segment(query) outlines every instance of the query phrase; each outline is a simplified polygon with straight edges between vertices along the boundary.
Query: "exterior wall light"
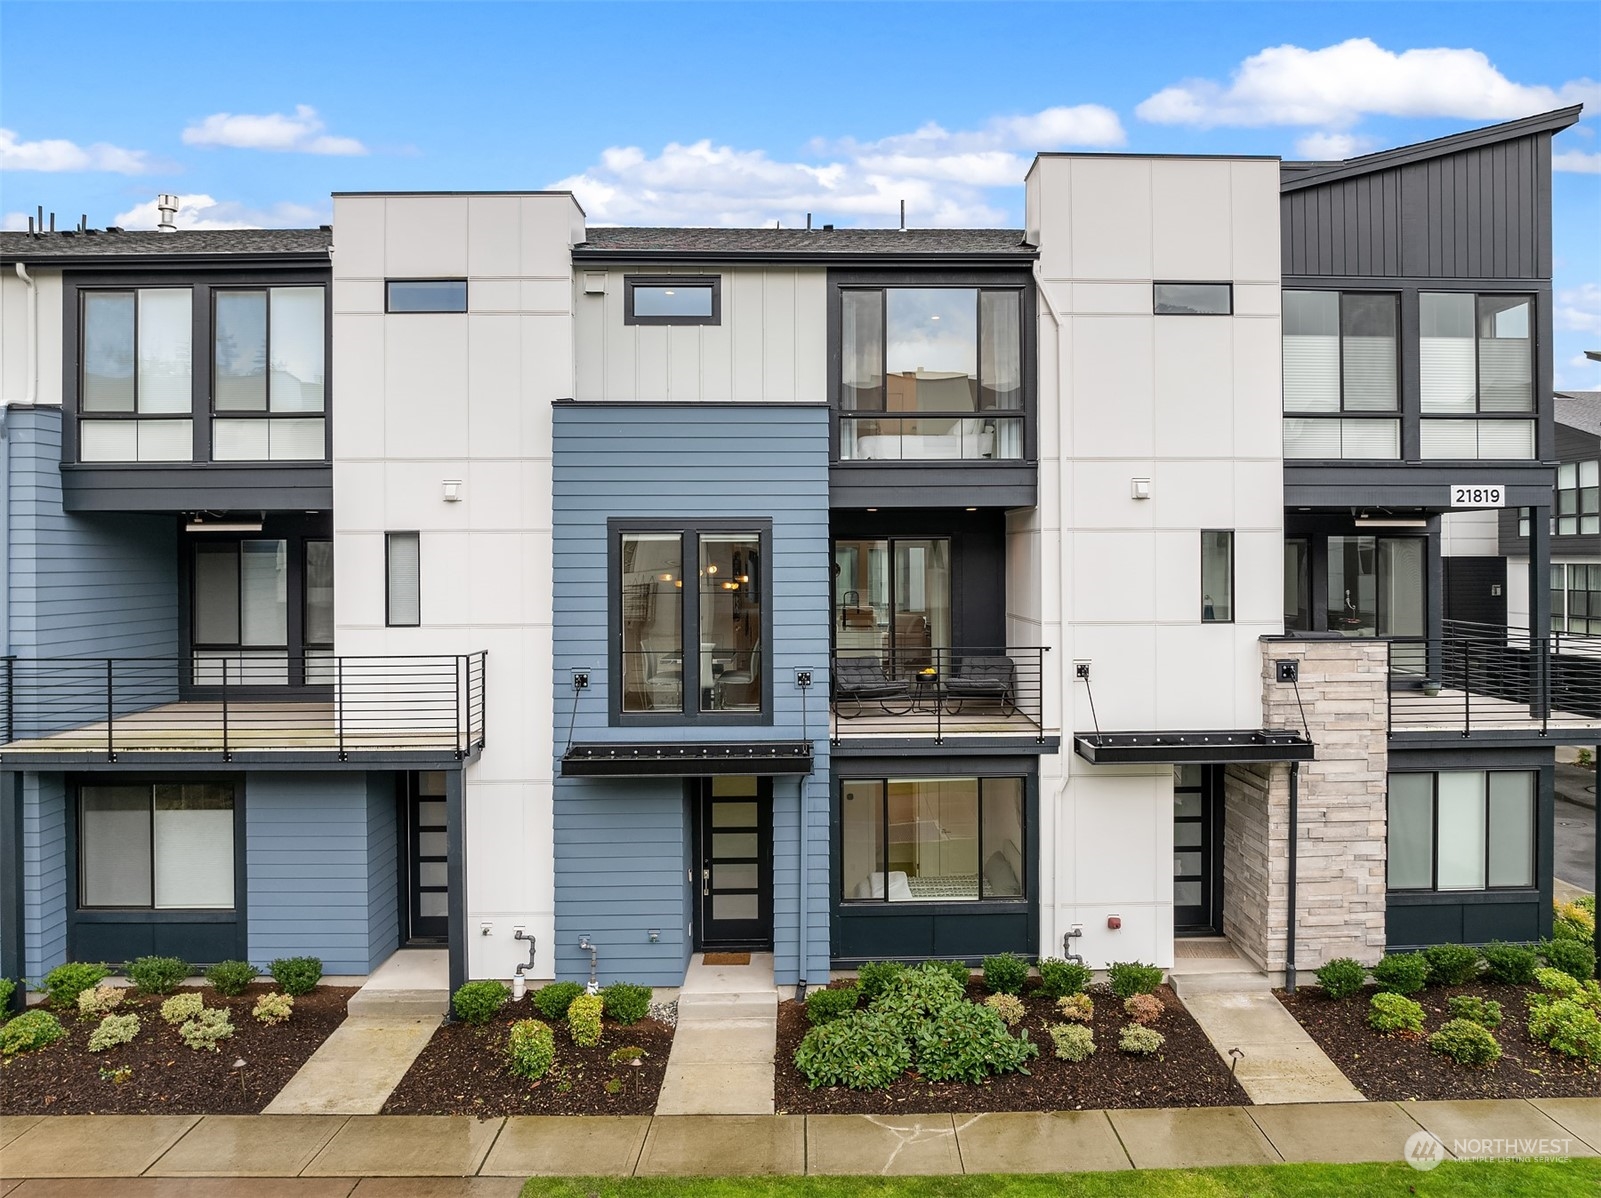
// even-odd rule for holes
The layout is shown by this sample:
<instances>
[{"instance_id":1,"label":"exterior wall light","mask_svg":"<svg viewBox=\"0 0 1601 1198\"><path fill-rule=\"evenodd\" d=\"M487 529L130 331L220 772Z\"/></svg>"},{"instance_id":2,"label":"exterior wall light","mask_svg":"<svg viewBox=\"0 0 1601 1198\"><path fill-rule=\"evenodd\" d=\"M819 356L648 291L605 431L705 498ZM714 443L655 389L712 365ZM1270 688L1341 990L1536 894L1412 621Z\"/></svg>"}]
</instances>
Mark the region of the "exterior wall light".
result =
<instances>
[{"instance_id":1,"label":"exterior wall light","mask_svg":"<svg viewBox=\"0 0 1601 1198\"><path fill-rule=\"evenodd\" d=\"M1151 480L1147 478L1132 478L1131 483L1131 497L1136 500L1147 500L1151 498Z\"/></svg>"},{"instance_id":2,"label":"exterior wall light","mask_svg":"<svg viewBox=\"0 0 1601 1198\"><path fill-rule=\"evenodd\" d=\"M442 484L443 494L443 500L448 503L461 502L461 494L462 482L458 480L444 480Z\"/></svg>"}]
</instances>

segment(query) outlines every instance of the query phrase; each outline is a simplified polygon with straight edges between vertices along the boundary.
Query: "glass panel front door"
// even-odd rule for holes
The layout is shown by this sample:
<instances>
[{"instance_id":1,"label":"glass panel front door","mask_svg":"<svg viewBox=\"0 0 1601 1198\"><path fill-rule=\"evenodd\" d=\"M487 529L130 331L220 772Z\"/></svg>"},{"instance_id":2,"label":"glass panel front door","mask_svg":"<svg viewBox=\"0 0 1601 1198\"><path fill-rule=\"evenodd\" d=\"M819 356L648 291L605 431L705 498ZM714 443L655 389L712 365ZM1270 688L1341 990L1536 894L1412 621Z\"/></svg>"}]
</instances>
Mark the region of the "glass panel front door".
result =
<instances>
[{"instance_id":1,"label":"glass panel front door","mask_svg":"<svg viewBox=\"0 0 1601 1198\"><path fill-rule=\"evenodd\" d=\"M947 538L907 539L842 540L835 543L835 644L842 654L879 655L893 671L915 670L932 663L933 651L951 648L951 544Z\"/></svg>"},{"instance_id":2,"label":"glass panel front door","mask_svg":"<svg viewBox=\"0 0 1601 1198\"><path fill-rule=\"evenodd\" d=\"M445 776L441 771L423 771L407 775L408 841L410 940L445 941L448 936L449 893L448 878L448 836L446 822Z\"/></svg>"},{"instance_id":3,"label":"glass panel front door","mask_svg":"<svg viewBox=\"0 0 1601 1198\"><path fill-rule=\"evenodd\" d=\"M1221 767L1189 765L1174 767L1174 929L1179 935L1214 935L1221 931Z\"/></svg>"},{"instance_id":4,"label":"glass panel front door","mask_svg":"<svg viewBox=\"0 0 1601 1198\"><path fill-rule=\"evenodd\" d=\"M700 862L697 947L719 946L770 947L772 938L771 859L771 780L751 777L719 777L701 781L697 815Z\"/></svg>"}]
</instances>

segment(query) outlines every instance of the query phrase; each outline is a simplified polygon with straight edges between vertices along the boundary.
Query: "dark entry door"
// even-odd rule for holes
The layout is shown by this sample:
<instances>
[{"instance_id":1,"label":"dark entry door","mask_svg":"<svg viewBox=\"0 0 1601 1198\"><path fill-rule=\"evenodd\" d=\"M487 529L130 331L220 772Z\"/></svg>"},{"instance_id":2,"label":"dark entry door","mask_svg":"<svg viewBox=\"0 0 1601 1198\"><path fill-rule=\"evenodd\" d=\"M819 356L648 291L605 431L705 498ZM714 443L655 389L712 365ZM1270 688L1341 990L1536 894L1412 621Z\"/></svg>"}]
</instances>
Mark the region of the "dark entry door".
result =
<instances>
[{"instance_id":1,"label":"dark entry door","mask_svg":"<svg viewBox=\"0 0 1601 1198\"><path fill-rule=\"evenodd\" d=\"M1507 559L1503 557L1459 557L1447 556L1442 559L1444 570L1444 619L1503 626L1507 623Z\"/></svg>"},{"instance_id":2,"label":"dark entry door","mask_svg":"<svg viewBox=\"0 0 1601 1198\"><path fill-rule=\"evenodd\" d=\"M1221 766L1175 766L1174 807L1174 930L1178 935L1213 935L1221 932L1222 894L1221 850L1222 844Z\"/></svg>"},{"instance_id":3,"label":"dark entry door","mask_svg":"<svg viewBox=\"0 0 1601 1198\"><path fill-rule=\"evenodd\" d=\"M733 946L762 949L772 947L771 850L771 780L748 777L723 777L701 780L696 824L700 866L697 947Z\"/></svg>"},{"instance_id":4,"label":"dark entry door","mask_svg":"<svg viewBox=\"0 0 1601 1198\"><path fill-rule=\"evenodd\" d=\"M443 941L448 937L448 849L444 776L443 772L425 771L408 773L406 803L408 831L409 926L408 940Z\"/></svg>"}]
</instances>

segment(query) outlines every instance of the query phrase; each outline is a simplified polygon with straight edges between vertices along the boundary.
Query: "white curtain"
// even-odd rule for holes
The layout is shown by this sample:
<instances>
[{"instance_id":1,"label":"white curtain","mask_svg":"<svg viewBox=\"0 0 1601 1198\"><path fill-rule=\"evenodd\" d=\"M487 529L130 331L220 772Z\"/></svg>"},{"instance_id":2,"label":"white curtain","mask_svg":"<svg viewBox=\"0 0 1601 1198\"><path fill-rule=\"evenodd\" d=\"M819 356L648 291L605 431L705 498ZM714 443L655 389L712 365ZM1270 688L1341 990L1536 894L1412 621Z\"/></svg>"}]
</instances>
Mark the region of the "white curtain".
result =
<instances>
[{"instance_id":1,"label":"white curtain","mask_svg":"<svg viewBox=\"0 0 1601 1198\"><path fill-rule=\"evenodd\" d=\"M1477 890L1485 887L1485 773L1481 771L1443 771L1438 774L1438 889L1443 890Z\"/></svg>"},{"instance_id":2,"label":"white curtain","mask_svg":"<svg viewBox=\"0 0 1601 1198\"><path fill-rule=\"evenodd\" d=\"M192 411L191 365L192 327L191 291L187 288L144 289L138 292L139 315L138 334L138 406L140 412L155 414L187 413Z\"/></svg>"}]
</instances>

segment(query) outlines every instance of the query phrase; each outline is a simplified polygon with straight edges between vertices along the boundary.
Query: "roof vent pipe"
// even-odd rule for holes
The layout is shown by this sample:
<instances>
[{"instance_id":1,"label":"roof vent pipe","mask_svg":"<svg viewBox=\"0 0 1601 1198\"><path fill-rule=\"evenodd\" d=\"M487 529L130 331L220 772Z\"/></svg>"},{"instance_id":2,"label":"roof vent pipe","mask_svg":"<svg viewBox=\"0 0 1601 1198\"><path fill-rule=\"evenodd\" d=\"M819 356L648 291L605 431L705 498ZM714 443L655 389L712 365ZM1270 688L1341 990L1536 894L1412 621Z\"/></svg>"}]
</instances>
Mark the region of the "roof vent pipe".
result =
<instances>
[{"instance_id":1,"label":"roof vent pipe","mask_svg":"<svg viewBox=\"0 0 1601 1198\"><path fill-rule=\"evenodd\" d=\"M907 228L906 223L906 202L903 198L900 202L900 231L905 232Z\"/></svg>"},{"instance_id":2,"label":"roof vent pipe","mask_svg":"<svg viewBox=\"0 0 1601 1198\"><path fill-rule=\"evenodd\" d=\"M174 232L177 227L175 221L179 206L178 198L174 195L165 193L158 196L156 200L159 218L157 229L163 232Z\"/></svg>"}]
</instances>

